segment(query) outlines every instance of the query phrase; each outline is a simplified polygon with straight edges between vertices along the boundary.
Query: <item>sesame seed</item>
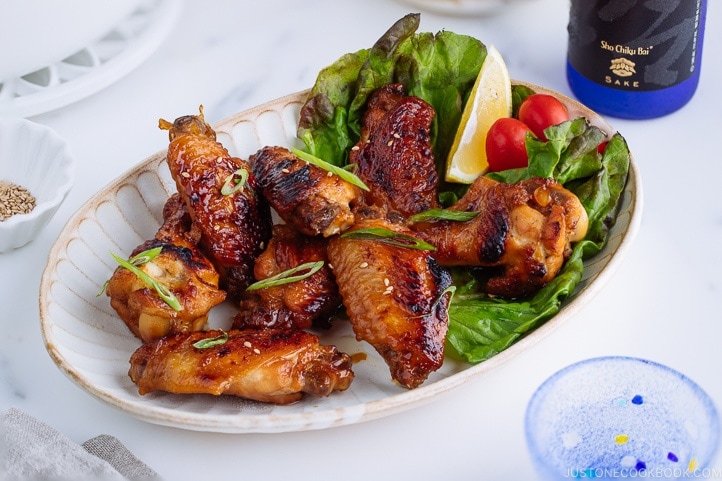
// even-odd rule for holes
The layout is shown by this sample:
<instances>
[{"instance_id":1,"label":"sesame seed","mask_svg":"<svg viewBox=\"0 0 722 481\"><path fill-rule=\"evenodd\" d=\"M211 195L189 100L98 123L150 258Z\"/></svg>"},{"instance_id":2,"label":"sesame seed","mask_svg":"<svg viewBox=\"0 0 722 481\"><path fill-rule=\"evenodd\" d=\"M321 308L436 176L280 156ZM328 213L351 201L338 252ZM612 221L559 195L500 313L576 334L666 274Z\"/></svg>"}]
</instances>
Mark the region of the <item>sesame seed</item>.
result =
<instances>
[{"instance_id":1,"label":"sesame seed","mask_svg":"<svg viewBox=\"0 0 722 481\"><path fill-rule=\"evenodd\" d=\"M383 282L384 282L384 285L388 287L390 283L390 280L387 278L385 278Z\"/></svg>"},{"instance_id":2,"label":"sesame seed","mask_svg":"<svg viewBox=\"0 0 722 481\"><path fill-rule=\"evenodd\" d=\"M249 348L253 345L248 341L245 341L243 344L245 347Z\"/></svg>"},{"instance_id":3,"label":"sesame seed","mask_svg":"<svg viewBox=\"0 0 722 481\"><path fill-rule=\"evenodd\" d=\"M290 174L290 170L286 168L283 168L281 171L284 173L288 174L289 172Z\"/></svg>"},{"instance_id":4,"label":"sesame seed","mask_svg":"<svg viewBox=\"0 0 722 481\"><path fill-rule=\"evenodd\" d=\"M329 171L328 171L326 175L329 177L333 176L333 172Z\"/></svg>"},{"instance_id":5,"label":"sesame seed","mask_svg":"<svg viewBox=\"0 0 722 481\"><path fill-rule=\"evenodd\" d=\"M253 351L256 354L260 354L260 350L256 348L254 348Z\"/></svg>"},{"instance_id":6,"label":"sesame seed","mask_svg":"<svg viewBox=\"0 0 722 481\"><path fill-rule=\"evenodd\" d=\"M361 268L367 268L369 266L368 262L363 262L358 266Z\"/></svg>"},{"instance_id":7,"label":"sesame seed","mask_svg":"<svg viewBox=\"0 0 722 481\"><path fill-rule=\"evenodd\" d=\"M358 145L354 145L351 149L352 151L356 151L360 150L360 147Z\"/></svg>"},{"instance_id":8,"label":"sesame seed","mask_svg":"<svg viewBox=\"0 0 722 481\"><path fill-rule=\"evenodd\" d=\"M330 270L333 270L334 268L334 266L330 263L327 264L327 265Z\"/></svg>"},{"instance_id":9,"label":"sesame seed","mask_svg":"<svg viewBox=\"0 0 722 481\"><path fill-rule=\"evenodd\" d=\"M181 173L181 176L185 178L189 178L190 177L190 173L184 171L184 172Z\"/></svg>"},{"instance_id":10,"label":"sesame seed","mask_svg":"<svg viewBox=\"0 0 722 481\"><path fill-rule=\"evenodd\" d=\"M401 137L398 133L394 133L393 136L393 137L397 139L401 138Z\"/></svg>"},{"instance_id":11,"label":"sesame seed","mask_svg":"<svg viewBox=\"0 0 722 481\"><path fill-rule=\"evenodd\" d=\"M220 226L219 225L215 225L214 224L213 229L216 231L220 230Z\"/></svg>"},{"instance_id":12,"label":"sesame seed","mask_svg":"<svg viewBox=\"0 0 722 481\"><path fill-rule=\"evenodd\" d=\"M387 146L392 146L393 144L393 140L389 140L387 144Z\"/></svg>"},{"instance_id":13,"label":"sesame seed","mask_svg":"<svg viewBox=\"0 0 722 481\"><path fill-rule=\"evenodd\" d=\"M30 212L35 208L36 200L34 196L25 188L19 185L6 181L0 180L0 222L16 214L26 214Z\"/></svg>"}]
</instances>

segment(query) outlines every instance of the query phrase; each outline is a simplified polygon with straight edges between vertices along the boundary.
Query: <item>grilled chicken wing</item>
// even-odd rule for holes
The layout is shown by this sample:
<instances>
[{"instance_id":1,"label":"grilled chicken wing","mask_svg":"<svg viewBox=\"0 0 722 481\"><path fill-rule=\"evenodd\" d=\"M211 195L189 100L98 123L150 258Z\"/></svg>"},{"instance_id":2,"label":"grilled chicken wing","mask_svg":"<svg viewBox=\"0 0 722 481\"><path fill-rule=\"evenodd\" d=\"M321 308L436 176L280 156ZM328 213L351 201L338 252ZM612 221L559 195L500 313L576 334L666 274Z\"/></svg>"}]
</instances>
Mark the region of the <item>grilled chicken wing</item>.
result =
<instances>
[{"instance_id":1,"label":"grilled chicken wing","mask_svg":"<svg viewBox=\"0 0 722 481\"><path fill-rule=\"evenodd\" d=\"M129 375L141 394L157 391L186 394L190 393L227 394L264 402L287 404L297 401L306 393L316 396L327 396L334 391L343 391L349 387L354 377L350 357L333 346L321 345L317 336L301 330L292 331L269 329L260 330L251 329L243 331L233 330L225 332L217 330L171 335L143 345L131 355ZM197 344L201 340L222 339L217 343L210 342L208 347Z\"/></svg>"},{"instance_id":2,"label":"grilled chicken wing","mask_svg":"<svg viewBox=\"0 0 722 481\"><path fill-rule=\"evenodd\" d=\"M255 179L247 162L232 156L216 139L216 134L205 121L201 110L200 115L183 116L170 123L161 119L158 126L169 131L168 164L179 193L188 206L191 217L202 233L201 245L220 273L222 287L226 289L230 298L237 299L243 291L253 280L253 260L260 253L271 234L271 217L269 205L258 192ZM230 193L222 193L224 185L236 188ZM239 187L238 182L246 175L245 184Z\"/></svg>"},{"instance_id":3,"label":"grilled chicken wing","mask_svg":"<svg viewBox=\"0 0 722 481\"><path fill-rule=\"evenodd\" d=\"M322 235L326 237L342 232L354 222L352 207L360 196L360 189L328 171L300 159L287 149L282 147L265 147L249 158L255 176L262 193L283 220L300 232L309 235Z\"/></svg>"},{"instance_id":4,"label":"grilled chicken wing","mask_svg":"<svg viewBox=\"0 0 722 481\"><path fill-rule=\"evenodd\" d=\"M403 84L391 84L377 90L370 98L364 116L360 141L351 149L349 162L358 166L356 173L369 187L371 191L365 194L366 204L380 206L405 216L409 216L438 206L438 178L430 141L430 129L435 113L432 106L418 97L404 95Z\"/></svg>"},{"instance_id":5,"label":"grilled chicken wing","mask_svg":"<svg viewBox=\"0 0 722 481\"><path fill-rule=\"evenodd\" d=\"M238 328L278 328L307 329L313 326L324 327L328 325L330 316L341 306L341 301L332 271L328 267L326 251L327 239L319 236L310 237L297 232L287 225L280 224L273 227L273 235L266 250L256 259L254 271L257 280L266 279L309 262L324 261L324 266L318 271L304 279L289 283L246 292L240 302L240 311L234 318L233 327Z\"/></svg>"},{"instance_id":6,"label":"grilled chicken wing","mask_svg":"<svg viewBox=\"0 0 722 481\"><path fill-rule=\"evenodd\" d=\"M442 221L419 224L413 228L419 236L436 247L435 256L441 265L464 265L496 268L487 283L486 289L490 294L511 298L521 297L535 292L554 278L571 252L571 243L581 240L586 234L588 220L586 212L577 197L552 179L533 178L513 184L501 183L482 176L477 179L452 210L480 212L475 218L467 222Z\"/></svg>"},{"instance_id":7,"label":"grilled chicken wing","mask_svg":"<svg viewBox=\"0 0 722 481\"><path fill-rule=\"evenodd\" d=\"M196 246L199 235L192 227L187 207L176 193L164 205L164 222L154 238L143 243L132 252L131 256L156 247L162 247L160 254L150 261L139 265L138 268L145 272L158 282L166 286L180 301L181 309L177 311L159 297L155 290L147 285L134 273L123 267L117 267L106 286L106 293L110 298L110 304L134 334L146 342L174 332L196 331L205 327L210 309L224 300L227 294L218 288L219 276L213 265Z\"/></svg>"},{"instance_id":8,"label":"grilled chicken wing","mask_svg":"<svg viewBox=\"0 0 722 481\"><path fill-rule=\"evenodd\" d=\"M448 306L451 294L445 290L451 285L450 275L436 263L429 251L400 247L379 241L349 237L334 237L329 242L328 253L347 312L358 340L366 341L377 350L389 366L392 378L405 387L414 388L423 383L430 374L442 366L444 353L444 342L448 326ZM400 224L390 222L376 212L369 210L357 214L357 222L348 232L368 228L383 228L407 235L412 233Z\"/></svg>"}]
</instances>

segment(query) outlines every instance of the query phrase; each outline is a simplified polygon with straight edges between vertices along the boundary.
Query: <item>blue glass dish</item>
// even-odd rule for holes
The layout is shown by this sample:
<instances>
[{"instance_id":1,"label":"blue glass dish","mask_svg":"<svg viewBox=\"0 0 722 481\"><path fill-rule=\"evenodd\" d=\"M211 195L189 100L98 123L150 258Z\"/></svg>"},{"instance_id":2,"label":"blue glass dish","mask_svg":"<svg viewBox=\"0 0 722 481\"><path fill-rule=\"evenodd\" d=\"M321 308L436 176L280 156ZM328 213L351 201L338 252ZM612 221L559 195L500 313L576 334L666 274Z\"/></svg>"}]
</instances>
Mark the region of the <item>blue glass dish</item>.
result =
<instances>
[{"instance_id":1,"label":"blue glass dish","mask_svg":"<svg viewBox=\"0 0 722 481\"><path fill-rule=\"evenodd\" d=\"M713 402L704 390L684 375L666 366L646 360L629 357L602 357L583 361L564 368L552 376L537 389L527 407L525 426L528 448L544 479L604 479L637 478L674 479L704 476L719 444L719 418Z\"/></svg>"}]
</instances>

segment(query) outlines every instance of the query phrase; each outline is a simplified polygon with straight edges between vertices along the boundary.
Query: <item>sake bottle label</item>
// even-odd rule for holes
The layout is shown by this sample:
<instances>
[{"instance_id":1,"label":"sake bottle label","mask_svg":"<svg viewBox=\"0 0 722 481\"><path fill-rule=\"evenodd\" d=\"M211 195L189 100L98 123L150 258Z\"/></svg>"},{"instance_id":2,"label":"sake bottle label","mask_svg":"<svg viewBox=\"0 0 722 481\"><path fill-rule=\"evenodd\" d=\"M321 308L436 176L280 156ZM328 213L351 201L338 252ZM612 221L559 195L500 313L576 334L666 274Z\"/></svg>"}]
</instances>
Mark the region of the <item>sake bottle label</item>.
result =
<instances>
[{"instance_id":1,"label":"sake bottle label","mask_svg":"<svg viewBox=\"0 0 722 481\"><path fill-rule=\"evenodd\" d=\"M699 35L702 0L572 0L570 9L568 59L572 67L589 80L611 88L633 91L645 91L662 89L676 85L692 75L697 67L697 44Z\"/></svg>"}]
</instances>

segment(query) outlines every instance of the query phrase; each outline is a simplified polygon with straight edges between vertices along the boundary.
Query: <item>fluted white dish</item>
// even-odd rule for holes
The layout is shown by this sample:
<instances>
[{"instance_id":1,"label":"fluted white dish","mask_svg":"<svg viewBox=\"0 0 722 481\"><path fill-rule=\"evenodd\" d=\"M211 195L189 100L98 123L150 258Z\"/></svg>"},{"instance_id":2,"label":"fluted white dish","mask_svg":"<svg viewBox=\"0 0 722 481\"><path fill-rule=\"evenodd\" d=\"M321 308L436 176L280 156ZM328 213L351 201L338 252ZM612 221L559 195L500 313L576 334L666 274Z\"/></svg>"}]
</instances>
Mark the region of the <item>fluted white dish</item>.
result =
<instances>
[{"instance_id":1,"label":"fluted white dish","mask_svg":"<svg viewBox=\"0 0 722 481\"><path fill-rule=\"evenodd\" d=\"M556 316L503 352L476 366L449 360L419 388L407 390L393 384L386 364L371 347L356 340L347 323L337 322L330 331L320 333L323 342L336 345L344 352L367 359L354 364L355 378L349 390L321 398L308 397L288 407L257 403L229 396L154 394L141 396L127 375L130 355L141 345L110 306L106 296L96 296L116 266L108 251L127 254L138 245L154 235L160 224L163 204L175 188L165 162L165 151L151 156L101 190L72 216L52 248L41 282L40 305L42 332L47 350L61 371L86 391L100 400L138 418L154 423L195 430L225 432L283 432L326 428L379 418L425 403L473 378L491 371L551 332L565 320L575 315L603 286L622 260L638 228L641 215L641 185L634 165L622 199L621 210L606 247L599 255L585 263L584 278ZM235 115L215 125L219 140L235 155L246 158L264 145L300 146L296 134L299 110L308 92L299 92ZM584 115L610 132L614 130L603 119L571 99L563 98L573 115ZM211 312L211 327L227 327L234 307L225 304ZM547 91L539 86L530 86L539 91Z\"/></svg>"},{"instance_id":2,"label":"fluted white dish","mask_svg":"<svg viewBox=\"0 0 722 481\"><path fill-rule=\"evenodd\" d=\"M52 129L25 119L15 118L0 118L0 179L24 187L36 198L36 207L28 214L16 214L0 222L0 253L27 245L47 224L57 211L71 189L75 178L75 161L64 139Z\"/></svg>"}]
</instances>

